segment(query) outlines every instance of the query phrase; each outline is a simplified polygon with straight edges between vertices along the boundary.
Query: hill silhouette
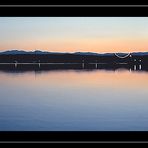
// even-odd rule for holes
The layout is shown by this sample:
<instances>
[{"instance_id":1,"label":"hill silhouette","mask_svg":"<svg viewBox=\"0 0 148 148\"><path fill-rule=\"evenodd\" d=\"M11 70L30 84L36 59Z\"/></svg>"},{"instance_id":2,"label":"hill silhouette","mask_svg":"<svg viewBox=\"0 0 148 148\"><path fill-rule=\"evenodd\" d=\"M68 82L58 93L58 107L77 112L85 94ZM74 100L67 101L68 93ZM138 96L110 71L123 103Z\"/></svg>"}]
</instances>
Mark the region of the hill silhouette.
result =
<instances>
[{"instance_id":1,"label":"hill silhouette","mask_svg":"<svg viewBox=\"0 0 148 148\"><path fill-rule=\"evenodd\" d=\"M122 59L118 58L114 53L103 53L83 52L68 53L52 52L46 52L38 50L29 52L21 50L8 50L10 51L1 52L0 55L0 63L74 63L88 63L107 63L111 64L120 63L125 63L130 64L141 63L148 64L148 52L137 52L131 53L131 57L126 57L128 58ZM122 56L123 55L127 53L118 53L118 55Z\"/></svg>"}]
</instances>

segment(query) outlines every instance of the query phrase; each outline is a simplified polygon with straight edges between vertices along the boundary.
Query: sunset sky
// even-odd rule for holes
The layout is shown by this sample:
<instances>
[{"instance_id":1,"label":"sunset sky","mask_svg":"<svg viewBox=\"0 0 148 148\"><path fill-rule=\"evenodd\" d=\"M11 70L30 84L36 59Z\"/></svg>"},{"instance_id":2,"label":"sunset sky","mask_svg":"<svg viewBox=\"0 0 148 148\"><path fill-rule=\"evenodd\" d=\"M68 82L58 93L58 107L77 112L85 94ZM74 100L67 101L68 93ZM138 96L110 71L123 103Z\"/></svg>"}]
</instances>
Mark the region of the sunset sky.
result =
<instances>
[{"instance_id":1,"label":"sunset sky","mask_svg":"<svg viewBox=\"0 0 148 148\"><path fill-rule=\"evenodd\" d=\"M31 51L32 50L41 50L55 52L99 52L135 52L148 51L148 17L0 17L0 51L11 50L9 49L27 50Z\"/></svg>"}]
</instances>

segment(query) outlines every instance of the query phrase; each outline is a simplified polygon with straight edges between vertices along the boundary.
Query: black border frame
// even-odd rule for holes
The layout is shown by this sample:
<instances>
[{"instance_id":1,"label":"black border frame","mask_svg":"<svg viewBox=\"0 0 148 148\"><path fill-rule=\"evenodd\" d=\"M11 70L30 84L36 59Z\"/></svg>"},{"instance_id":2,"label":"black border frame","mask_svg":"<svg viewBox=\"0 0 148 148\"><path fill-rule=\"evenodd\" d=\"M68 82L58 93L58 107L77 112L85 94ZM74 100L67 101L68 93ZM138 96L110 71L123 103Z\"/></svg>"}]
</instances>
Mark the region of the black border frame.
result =
<instances>
[{"instance_id":1,"label":"black border frame","mask_svg":"<svg viewBox=\"0 0 148 148\"><path fill-rule=\"evenodd\" d=\"M88 131L90 132L84 131L75 131L63 132L65 131L59 132L53 132L48 131L40 132L36 131L36 132L31 131L29 132L25 132L19 131L21 132L0 132L0 143L3 142L129 142L127 143L134 142L148 142L148 132L130 132L126 131L122 132L118 132L110 131L112 132L104 131L94 131L96 132Z\"/></svg>"},{"instance_id":2,"label":"black border frame","mask_svg":"<svg viewBox=\"0 0 148 148\"><path fill-rule=\"evenodd\" d=\"M148 15L148 11L147 13L148 7L148 5L0 5L0 17L147 17Z\"/></svg>"},{"instance_id":3,"label":"black border frame","mask_svg":"<svg viewBox=\"0 0 148 148\"><path fill-rule=\"evenodd\" d=\"M148 5L130 5L126 6L116 5L92 5L79 5L79 6L66 5L60 6L62 5L29 5L6 5L1 5L0 8L0 17L38 17L42 16L47 17L54 17L52 16L61 17L79 17L114 17L148 17ZM108 132L106 131L97 131L91 132L93 131L87 132L78 131L62 132L52 132L48 131L44 132L35 132L31 131L29 132L25 131L15 132L16 131L12 132L6 131L8 132L0 132L0 143L5 142L144 142L148 143L148 131L138 132L134 131L132 132L128 131L120 132L122 131L117 132L113 131Z\"/></svg>"}]
</instances>

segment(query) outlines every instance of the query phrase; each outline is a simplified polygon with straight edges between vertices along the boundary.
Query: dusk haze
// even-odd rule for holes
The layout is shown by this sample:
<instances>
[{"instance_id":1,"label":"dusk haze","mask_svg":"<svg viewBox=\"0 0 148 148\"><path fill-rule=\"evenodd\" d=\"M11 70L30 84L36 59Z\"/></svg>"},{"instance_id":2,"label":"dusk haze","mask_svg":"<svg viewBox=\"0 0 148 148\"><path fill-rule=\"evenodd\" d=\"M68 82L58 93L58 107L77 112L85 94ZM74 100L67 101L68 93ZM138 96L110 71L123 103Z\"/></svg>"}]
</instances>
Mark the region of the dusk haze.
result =
<instances>
[{"instance_id":1,"label":"dusk haze","mask_svg":"<svg viewBox=\"0 0 148 148\"><path fill-rule=\"evenodd\" d=\"M148 131L148 17L0 17L0 132L5 131L65 131ZM30 135L34 138L34 134Z\"/></svg>"},{"instance_id":2,"label":"dusk haze","mask_svg":"<svg viewBox=\"0 0 148 148\"><path fill-rule=\"evenodd\" d=\"M14 49L33 50L38 49L47 51L58 52L75 52L79 51L84 52L88 51L91 52L96 52L100 53L105 52L132 52L137 51L135 52L147 51L148 47L147 48L148 36L148 17L0 17L0 38L1 42L0 46L0 50L4 51L5 50Z\"/></svg>"}]
</instances>

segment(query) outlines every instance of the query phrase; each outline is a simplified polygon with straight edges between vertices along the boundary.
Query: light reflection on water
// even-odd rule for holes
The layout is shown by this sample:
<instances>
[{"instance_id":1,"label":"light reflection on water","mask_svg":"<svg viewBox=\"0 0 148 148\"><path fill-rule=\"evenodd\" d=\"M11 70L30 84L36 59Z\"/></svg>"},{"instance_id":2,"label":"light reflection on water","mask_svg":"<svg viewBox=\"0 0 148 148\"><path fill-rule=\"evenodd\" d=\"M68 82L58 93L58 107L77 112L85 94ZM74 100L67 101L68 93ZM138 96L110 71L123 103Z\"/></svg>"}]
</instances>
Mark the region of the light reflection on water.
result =
<instances>
[{"instance_id":1,"label":"light reflection on water","mask_svg":"<svg viewBox=\"0 0 148 148\"><path fill-rule=\"evenodd\" d=\"M135 72L121 69L116 71L96 70L67 70L27 72L15 73L0 71L0 76L0 131L18 131L16 130L24 131L33 130L40 131L38 130L53 131L116 131L148 130L148 90L147 92L148 84L148 73L144 72Z\"/></svg>"}]
</instances>

